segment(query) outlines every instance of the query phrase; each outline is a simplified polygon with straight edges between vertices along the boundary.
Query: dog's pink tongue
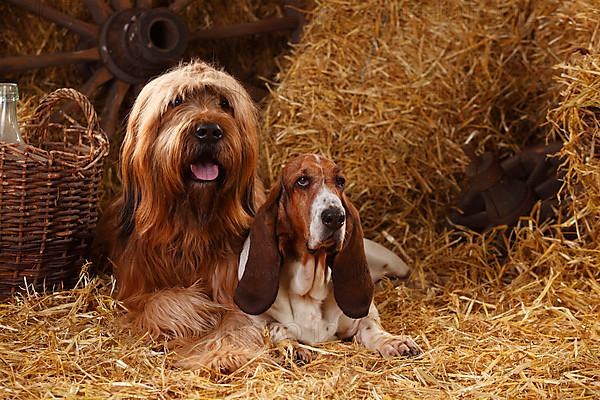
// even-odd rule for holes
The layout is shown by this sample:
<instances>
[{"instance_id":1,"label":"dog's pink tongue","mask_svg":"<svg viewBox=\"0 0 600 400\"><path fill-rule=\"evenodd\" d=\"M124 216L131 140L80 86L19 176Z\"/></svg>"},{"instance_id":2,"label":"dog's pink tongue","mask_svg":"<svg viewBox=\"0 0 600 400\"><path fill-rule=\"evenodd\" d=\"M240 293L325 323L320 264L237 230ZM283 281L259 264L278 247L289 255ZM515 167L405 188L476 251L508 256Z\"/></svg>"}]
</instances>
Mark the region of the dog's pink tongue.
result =
<instances>
[{"instance_id":1,"label":"dog's pink tongue","mask_svg":"<svg viewBox=\"0 0 600 400\"><path fill-rule=\"evenodd\" d=\"M212 163L198 163L190 165L192 172L197 179L205 181L211 181L216 180L219 174L219 170L218 166Z\"/></svg>"}]
</instances>

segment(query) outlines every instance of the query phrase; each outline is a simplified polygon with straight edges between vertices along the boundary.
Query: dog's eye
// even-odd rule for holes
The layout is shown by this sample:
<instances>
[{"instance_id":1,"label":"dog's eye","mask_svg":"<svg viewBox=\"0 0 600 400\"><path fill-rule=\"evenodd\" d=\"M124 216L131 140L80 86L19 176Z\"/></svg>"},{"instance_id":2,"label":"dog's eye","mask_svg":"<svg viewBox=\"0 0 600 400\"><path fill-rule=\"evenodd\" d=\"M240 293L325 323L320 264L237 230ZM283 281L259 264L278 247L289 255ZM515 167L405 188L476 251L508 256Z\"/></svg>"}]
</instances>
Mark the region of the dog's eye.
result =
<instances>
[{"instance_id":1,"label":"dog's eye","mask_svg":"<svg viewBox=\"0 0 600 400\"><path fill-rule=\"evenodd\" d=\"M219 106L225 111L229 111L231 110L231 106L228 99L222 96L219 102Z\"/></svg>"},{"instance_id":2,"label":"dog's eye","mask_svg":"<svg viewBox=\"0 0 600 400\"><path fill-rule=\"evenodd\" d=\"M300 176L296 181L296 185L299 187L304 188L308 187L310 183L310 179L309 178L305 176Z\"/></svg>"},{"instance_id":3,"label":"dog's eye","mask_svg":"<svg viewBox=\"0 0 600 400\"><path fill-rule=\"evenodd\" d=\"M172 101L171 102L171 107L175 108L183 103L183 101L182 97L178 96Z\"/></svg>"},{"instance_id":4,"label":"dog's eye","mask_svg":"<svg viewBox=\"0 0 600 400\"><path fill-rule=\"evenodd\" d=\"M346 180L344 177L338 176L335 178L336 186L337 186L341 189L343 189L345 185L346 181Z\"/></svg>"}]
</instances>

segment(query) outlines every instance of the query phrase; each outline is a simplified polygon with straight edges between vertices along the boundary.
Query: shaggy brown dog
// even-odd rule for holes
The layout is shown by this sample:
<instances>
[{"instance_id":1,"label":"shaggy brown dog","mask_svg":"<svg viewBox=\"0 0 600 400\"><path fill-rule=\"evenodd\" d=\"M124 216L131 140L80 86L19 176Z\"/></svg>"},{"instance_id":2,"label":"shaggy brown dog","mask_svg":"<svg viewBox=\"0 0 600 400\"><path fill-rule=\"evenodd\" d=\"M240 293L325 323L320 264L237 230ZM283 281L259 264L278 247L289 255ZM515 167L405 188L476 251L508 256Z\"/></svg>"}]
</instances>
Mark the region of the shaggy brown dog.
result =
<instances>
[{"instance_id":1,"label":"shaggy brown dog","mask_svg":"<svg viewBox=\"0 0 600 400\"><path fill-rule=\"evenodd\" d=\"M122 194L113 206L111 221L113 240L109 254L115 268L119 299L123 300L135 325L154 336L172 339L171 343L186 344L177 348L185 354L184 364L193 367L205 366L212 369L234 370L254 356L264 342L258 328L250 326L248 317L239 311L233 301L239 252L262 193L262 186L255 175L258 149L256 110L247 93L237 81L227 74L200 62L195 62L177 68L151 81L141 91L131 111L121 154Z\"/></svg>"}]
</instances>

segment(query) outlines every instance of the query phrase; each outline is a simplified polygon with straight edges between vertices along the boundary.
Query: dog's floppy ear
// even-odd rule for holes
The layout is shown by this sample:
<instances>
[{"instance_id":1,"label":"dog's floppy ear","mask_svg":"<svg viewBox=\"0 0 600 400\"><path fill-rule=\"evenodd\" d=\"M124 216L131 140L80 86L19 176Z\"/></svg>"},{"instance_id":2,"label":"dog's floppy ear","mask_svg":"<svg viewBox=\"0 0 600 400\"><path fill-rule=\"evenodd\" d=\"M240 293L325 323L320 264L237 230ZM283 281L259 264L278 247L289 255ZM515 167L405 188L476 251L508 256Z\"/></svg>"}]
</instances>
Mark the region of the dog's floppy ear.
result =
<instances>
[{"instance_id":1,"label":"dog's floppy ear","mask_svg":"<svg viewBox=\"0 0 600 400\"><path fill-rule=\"evenodd\" d=\"M364 249L363 234L358 211L348 199L342 194L342 200L346 213L346 232L343 245L339 252L333 256L333 261L330 260L335 301L347 317L358 319L367 316L372 301L374 286L368 268Z\"/></svg>"},{"instance_id":2,"label":"dog's floppy ear","mask_svg":"<svg viewBox=\"0 0 600 400\"><path fill-rule=\"evenodd\" d=\"M253 180L249 183L248 187L243 195L242 202L242 206L245 212L252 217L256 216L254 185L254 181Z\"/></svg>"},{"instance_id":3,"label":"dog's floppy ear","mask_svg":"<svg viewBox=\"0 0 600 400\"><path fill-rule=\"evenodd\" d=\"M120 168L122 188L121 208L119 218L119 235L121 240L127 240L132 233L135 227L135 215L141 200L141 189L135 172L134 159L134 155L136 144L135 132L133 126L136 125L130 122L121 150Z\"/></svg>"},{"instance_id":4,"label":"dog's floppy ear","mask_svg":"<svg viewBox=\"0 0 600 400\"><path fill-rule=\"evenodd\" d=\"M121 240L127 240L133 231L135 226L135 213L139 204L140 198L140 193L135 180L131 173L127 173L122 180L123 185L122 192L122 200L119 218L119 235Z\"/></svg>"},{"instance_id":5,"label":"dog's floppy ear","mask_svg":"<svg viewBox=\"0 0 600 400\"><path fill-rule=\"evenodd\" d=\"M139 139L140 131L147 130L151 127L156 126L157 117L153 116L146 121L142 119L144 111L148 106L148 94L144 92L139 94L133 106L129 116L125 136L121 147L120 162L120 171L122 187L122 196L120 205L119 226L118 234L122 240L127 240L135 228L135 223L136 213L140 204L142 196L142 190L139 173L140 168L136 168L142 161L137 154L141 154L145 156L146 152L141 152L135 151L140 144Z\"/></svg>"},{"instance_id":6,"label":"dog's floppy ear","mask_svg":"<svg viewBox=\"0 0 600 400\"><path fill-rule=\"evenodd\" d=\"M281 255L279 249L279 241L277 235L277 224L280 198L283 191L281 183L278 183L272 191L265 203L258 211L250 230L248 256L243 275L240 279L235 293L234 300L241 310L249 314L256 315L263 313L272 305L276 298L278 290L281 265Z\"/></svg>"}]
</instances>

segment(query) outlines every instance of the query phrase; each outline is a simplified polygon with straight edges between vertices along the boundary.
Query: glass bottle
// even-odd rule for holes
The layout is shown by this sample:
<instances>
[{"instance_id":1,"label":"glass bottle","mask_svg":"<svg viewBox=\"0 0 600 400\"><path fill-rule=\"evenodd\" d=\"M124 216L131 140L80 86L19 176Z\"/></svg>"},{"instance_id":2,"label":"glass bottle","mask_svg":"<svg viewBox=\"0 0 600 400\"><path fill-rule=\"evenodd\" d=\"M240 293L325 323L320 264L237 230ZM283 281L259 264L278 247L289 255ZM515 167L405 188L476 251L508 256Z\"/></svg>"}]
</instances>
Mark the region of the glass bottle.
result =
<instances>
[{"instance_id":1,"label":"glass bottle","mask_svg":"<svg viewBox=\"0 0 600 400\"><path fill-rule=\"evenodd\" d=\"M0 83L0 141L7 143L18 144L22 145L24 142L20 134L17 116L18 86L14 83Z\"/></svg>"}]
</instances>

